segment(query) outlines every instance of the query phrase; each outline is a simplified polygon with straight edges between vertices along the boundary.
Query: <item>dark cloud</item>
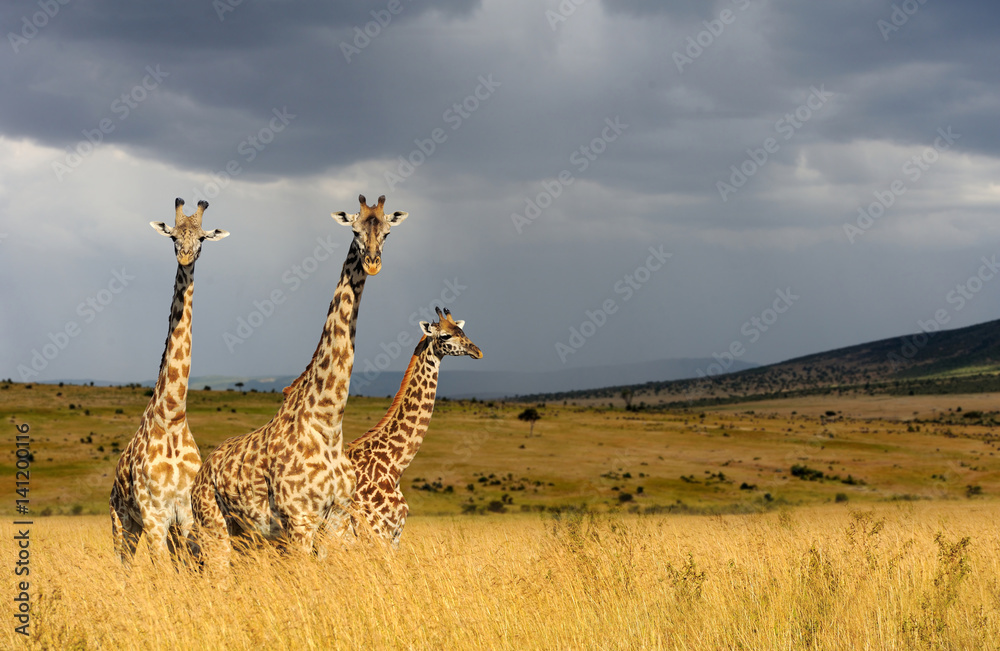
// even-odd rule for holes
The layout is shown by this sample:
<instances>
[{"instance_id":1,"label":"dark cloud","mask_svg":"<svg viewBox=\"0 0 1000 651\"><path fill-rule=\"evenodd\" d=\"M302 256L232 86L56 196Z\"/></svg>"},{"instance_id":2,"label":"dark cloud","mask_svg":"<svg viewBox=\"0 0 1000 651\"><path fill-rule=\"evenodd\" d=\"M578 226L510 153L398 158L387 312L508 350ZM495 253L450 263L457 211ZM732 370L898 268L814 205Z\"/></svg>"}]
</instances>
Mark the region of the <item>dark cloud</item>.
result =
<instances>
[{"instance_id":1,"label":"dark cloud","mask_svg":"<svg viewBox=\"0 0 1000 651\"><path fill-rule=\"evenodd\" d=\"M170 217L173 197L210 192L212 223L233 233L198 262L197 373L294 374L312 352L340 260L325 265L243 344L229 351L222 337L261 300L328 235L345 247L350 235L330 224L329 211L354 208L358 192L380 195L413 215L389 244L385 271L370 286L357 354L363 363L410 325L407 318L456 278L469 287L456 303L487 354L481 368L561 368L553 346L614 291L617 283L646 259L648 247L664 245L676 255L567 365L603 364L659 357L696 357L725 349L779 288L801 289L802 302L747 354L746 361L770 361L911 330L983 256L1000 247L995 211L997 71L999 10L981 1L943 4L893 1L806 4L783 1L652 2L402 1L390 24L357 36L390 2L243 2L238 4L89 2L64 5L36 35L1 57L0 212L12 218L0 231L0 263L8 276L26 279L4 290L5 315L0 376L23 361L122 265L142 271L134 291L122 296L47 373L125 380L152 377L158 350L141 359L119 353L159 346L172 259L144 223ZM962 137L851 245L843 228L901 173L906 160L932 145L938 129L950 126ZM991 301L979 300L953 316L957 325L995 317ZM38 6L7 4L0 15L13 29ZM896 6L918 7L897 30L883 31ZM733 183L733 168L752 170L734 192L723 195L718 183ZM551 24L548 11L564 11L566 20ZM760 162L768 138L779 145ZM817 88L830 95L816 106Z\"/></svg>"}]
</instances>

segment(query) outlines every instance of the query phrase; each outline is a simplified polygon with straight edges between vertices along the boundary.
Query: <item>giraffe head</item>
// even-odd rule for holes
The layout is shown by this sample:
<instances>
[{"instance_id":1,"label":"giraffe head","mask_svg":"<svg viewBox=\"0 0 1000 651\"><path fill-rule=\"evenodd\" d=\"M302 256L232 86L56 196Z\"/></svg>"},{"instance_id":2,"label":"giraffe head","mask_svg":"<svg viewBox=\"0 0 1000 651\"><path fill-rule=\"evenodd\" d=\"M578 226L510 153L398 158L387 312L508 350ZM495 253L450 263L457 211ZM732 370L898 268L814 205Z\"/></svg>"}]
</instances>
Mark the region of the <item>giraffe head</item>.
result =
<instances>
[{"instance_id":1,"label":"giraffe head","mask_svg":"<svg viewBox=\"0 0 1000 651\"><path fill-rule=\"evenodd\" d=\"M330 213L339 224L351 226L355 234L354 240L362 257L365 272L370 275L375 275L381 270L381 253L383 244L389 233L391 226L398 224L407 218L408 212L398 211L387 216L383 211L385 196L380 196L375 206L368 206L364 195L359 195L360 211L356 214L348 214L344 212Z\"/></svg>"},{"instance_id":2,"label":"giraffe head","mask_svg":"<svg viewBox=\"0 0 1000 651\"><path fill-rule=\"evenodd\" d=\"M217 229L207 232L202 229L202 218L204 210L208 208L208 202L203 200L198 203L198 208L195 213L186 217L183 212L184 201L178 197L175 201L175 226L171 227L163 222L150 222L151 226L158 232L171 238L174 242L178 263L185 266L193 264L200 255L202 242L206 240L213 241L223 239L229 235L228 231Z\"/></svg>"},{"instance_id":3,"label":"giraffe head","mask_svg":"<svg viewBox=\"0 0 1000 651\"><path fill-rule=\"evenodd\" d=\"M445 309L443 313L440 308L435 308L438 315L438 322L432 323L424 321L420 322L421 330L429 340L434 353L439 357L450 355L455 356L468 355L476 359L481 359L483 355L482 351L467 337L462 329L465 321L454 321L449 310Z\"/></svg>"}]
</instances>

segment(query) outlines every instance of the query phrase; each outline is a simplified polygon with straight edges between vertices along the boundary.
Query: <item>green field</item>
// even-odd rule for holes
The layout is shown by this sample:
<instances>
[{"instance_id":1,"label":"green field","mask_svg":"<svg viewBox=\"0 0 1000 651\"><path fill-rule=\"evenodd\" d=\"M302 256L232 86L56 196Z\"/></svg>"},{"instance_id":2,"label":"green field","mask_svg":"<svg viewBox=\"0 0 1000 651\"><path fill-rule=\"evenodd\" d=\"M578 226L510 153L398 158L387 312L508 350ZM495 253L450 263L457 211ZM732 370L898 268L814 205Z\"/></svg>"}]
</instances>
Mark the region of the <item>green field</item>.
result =
<instances>
[{"instance_id":1,"label":"green field","mask_svg":"<svg viewBox=\"0 0 1000 651\"><path fill-rule=\"evenodd\" d=\"M760 511L783 505L814 505L832 502L864 503L895 500L991 500L1000 494L1000 460L997 456L995 394L935 396L818 396L728 405L708 409L649 412L551 402L537 407L542 416L529 437L529 424L517 419L525 404L439 400L424 445L401 483L414 515L472 514L579 509L632 512L736 513ZM12 442L16 424L29 424L32 438L31 512L43 515L105 514L115 462L136 428L149 397L142 387L98 387L0 383L0 408ZM194 389L188 396L189 422L205 456L225 438L255 429L271 418L282 395ZM345 436L351 440L379 420L390 400L352 397L345 420ZM0 513L13 513L14 449L11 443L0 469L12 497L0 505Z\"/></svg>"}]
</instances>

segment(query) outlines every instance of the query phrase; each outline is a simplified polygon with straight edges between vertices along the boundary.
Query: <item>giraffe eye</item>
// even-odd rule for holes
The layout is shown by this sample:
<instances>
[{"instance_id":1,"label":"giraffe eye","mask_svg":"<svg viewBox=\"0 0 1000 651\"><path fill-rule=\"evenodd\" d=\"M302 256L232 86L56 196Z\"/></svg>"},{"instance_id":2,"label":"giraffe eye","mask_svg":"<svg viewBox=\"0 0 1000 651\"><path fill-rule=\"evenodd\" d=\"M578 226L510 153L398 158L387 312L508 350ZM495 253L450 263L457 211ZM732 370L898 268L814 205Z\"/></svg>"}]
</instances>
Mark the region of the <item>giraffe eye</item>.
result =
<instances>
[{"instance_id":1,"label":"giraffe eye","mask_svg":"<svg viewBox=\"0 0 1000 651\"><path fill-rule=\"evenodd\" d=\"M451 335L449 334L441 334L439 338L441 339L439 340L445 341L449 340L451 337Z\"/></svg>"}]
</instances>

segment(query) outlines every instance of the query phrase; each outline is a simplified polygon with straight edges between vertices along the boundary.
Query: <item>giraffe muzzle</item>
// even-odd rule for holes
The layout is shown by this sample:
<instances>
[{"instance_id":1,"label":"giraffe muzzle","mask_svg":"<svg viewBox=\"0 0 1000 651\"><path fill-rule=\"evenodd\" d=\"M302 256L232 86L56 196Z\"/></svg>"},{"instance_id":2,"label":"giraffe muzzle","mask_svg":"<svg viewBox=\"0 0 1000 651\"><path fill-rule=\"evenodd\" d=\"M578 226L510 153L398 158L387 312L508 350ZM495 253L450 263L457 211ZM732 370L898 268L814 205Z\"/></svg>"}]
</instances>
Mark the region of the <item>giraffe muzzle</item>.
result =
<instances>
[{"instance_id":1,"label":"giraffe muzzle","mask_svg":"<svg viewBox=\"0 0 1000 651\"><path fill-rule=\"evenodd\" d=\"M381 268L381 259L379 255L374 257L366 255L364 259L364 267L367 274L373 276L378 274Z\"/></svg>"},{"instance_id":2,"label":"giraffe muzzle","mask_svg":"<svg viewBox=\"0 0 1000 651\"><path fill-rule=\"evenodd\" d=\"M469 356L475 359L482 359L484 356L483 352L478 347L474 346L470 346L469 353L468 351Z\"/></svg>"}]
</instances>

